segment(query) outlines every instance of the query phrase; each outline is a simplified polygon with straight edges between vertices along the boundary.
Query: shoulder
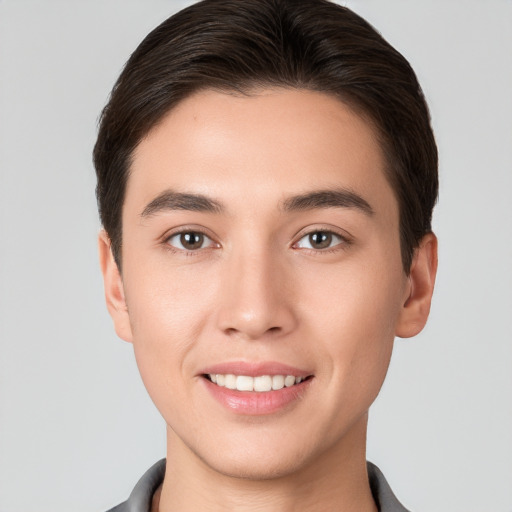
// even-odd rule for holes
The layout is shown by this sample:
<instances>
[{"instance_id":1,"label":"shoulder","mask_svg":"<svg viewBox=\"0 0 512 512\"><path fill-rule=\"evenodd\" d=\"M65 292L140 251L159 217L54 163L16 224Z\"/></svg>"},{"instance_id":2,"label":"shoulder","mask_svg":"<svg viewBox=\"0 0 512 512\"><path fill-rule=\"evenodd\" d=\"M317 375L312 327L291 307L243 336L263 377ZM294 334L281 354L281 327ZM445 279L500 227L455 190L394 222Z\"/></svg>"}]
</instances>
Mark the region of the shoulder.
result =
<instances>
[{"instance_id":1,"label":"shoulder","mask_svg":"<svg viewBox=\"0 0 512 512\"><path fill-rule=\"evenodd\" d=\"M166 460L162 459L148 469L137 483L130 495L126 501L109 510L108 512L150 512L152 499L153 495L162 482L165 474L165 466Z\"/></svg>"},{"instance_id":2,"label":"shoulder","mask_svg":"<svg viewBox=\"0 0 512 512\"><path fill-rule=\"evenodd\" d=\"M367 462L367 466L371 490L374 498L379 508L379 512L409 512L398 500L391 489L383 474L377 466L370 462Z\"/></svg>"}]
</instances>

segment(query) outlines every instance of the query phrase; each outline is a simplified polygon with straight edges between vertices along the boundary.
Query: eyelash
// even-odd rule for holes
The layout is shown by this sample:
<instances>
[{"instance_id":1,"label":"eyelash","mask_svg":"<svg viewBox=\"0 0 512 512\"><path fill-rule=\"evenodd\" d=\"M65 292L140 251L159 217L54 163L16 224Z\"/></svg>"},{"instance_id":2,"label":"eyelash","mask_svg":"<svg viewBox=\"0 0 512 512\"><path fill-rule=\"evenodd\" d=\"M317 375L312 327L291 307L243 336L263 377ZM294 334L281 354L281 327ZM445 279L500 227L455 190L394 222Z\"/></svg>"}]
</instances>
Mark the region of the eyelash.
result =
<instances>
[{"instance_id":1,"label":"eyelash","mask_svg":"<svg viewBox=\"0 0 512 512\"><path fill-rule=\"evenodd\" d=\"M326 229L319 228L303 233L297 241L293 243L291 247L314 255L323 255L340 251L345 249L352 244L352 240L348 236L334 230L332 228ZM204 250L218 248L220 244L216 243L206 232L200 229L193 229L185 227L166 235L163 239L163 244L165 248L175 254L182 254L186 256L196 256ZM175 237L179 236L185 234L191 234L200 235L210 240L210 246L193 250L181 249L170 244L170 240ZM300 241L317 233L322 233L336 237L340 241L333 246L321 249L302 247L297 247Z\"/></svg>"},{"instance_id":2,"label":"eyelash","mask_svg":"<svg viewBox=\"0 0 512 512\"><path fill-rule=\"evenodd\" d=\"M318 228L302 234L298 240L291 246L313 255L323 255L337 252L345 249L352 244L352 240L346 235L334 230L331 228ZM321 249L310 247L297 247L301 240L311 237L312 235L322 233L330 236L335 237L339 240L335 245Z\"/></svg>"},{"instance_id":3,"label":"eyelash","mask_svg":"<svg viewBox=\"0 0 512 512\"><path fill-rule=\"evenodd\" d=\"M204 230L184 227L166 235L163 239L163 244L165 248L175 254L183 254L186 256L195 256L206 249L211 249L216 248L215 244L218 248L219 244L214 241ZM193 250L181 249L174 246L170 244L170 240L175 237L179 236L185 234L191 234L200 235L211 241L211 246Z\"/></svg>"}]
</instances>

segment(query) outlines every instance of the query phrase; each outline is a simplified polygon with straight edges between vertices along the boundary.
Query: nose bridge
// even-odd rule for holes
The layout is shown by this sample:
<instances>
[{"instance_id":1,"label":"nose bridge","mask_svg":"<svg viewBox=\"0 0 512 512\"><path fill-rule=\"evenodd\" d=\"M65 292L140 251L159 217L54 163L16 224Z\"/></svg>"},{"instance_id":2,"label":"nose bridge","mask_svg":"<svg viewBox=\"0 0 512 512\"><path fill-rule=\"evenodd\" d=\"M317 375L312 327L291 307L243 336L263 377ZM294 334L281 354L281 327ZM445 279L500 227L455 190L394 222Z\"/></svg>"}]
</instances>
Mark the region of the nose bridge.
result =
<instances>
[{"instance_id":1,"label":"nose bridge","mask_svg":"<svg viewBox=\"0 0 512 512\"><path fill-rule=\"evenodd\" d=\"M275 252L268 245L258 244L251 243L235 247L225 262L223 270L224 274L223 282L227 285L222 291L223 299L220 304L219 319L219 326L225 333L236 334L249 339L259 338L269 333L277 334L289 331L294 326L294 317L290 301L290 297L286 297L286 277L283 271L283 263Z\"/></svg>"}]
</instances>

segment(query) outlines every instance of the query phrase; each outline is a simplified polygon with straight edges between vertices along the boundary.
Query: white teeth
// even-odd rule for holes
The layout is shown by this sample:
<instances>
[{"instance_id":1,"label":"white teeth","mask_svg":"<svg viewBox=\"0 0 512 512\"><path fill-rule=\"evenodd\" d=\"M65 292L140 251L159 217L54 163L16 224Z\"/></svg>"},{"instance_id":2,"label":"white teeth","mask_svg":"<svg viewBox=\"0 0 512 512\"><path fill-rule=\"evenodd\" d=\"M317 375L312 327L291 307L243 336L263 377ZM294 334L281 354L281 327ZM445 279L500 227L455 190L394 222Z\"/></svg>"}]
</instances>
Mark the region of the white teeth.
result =
<instances>
[{"instance_id":1,"label":"white teeth","mask_svg":"<svg viewBox=\"0 0 512 512\"><path fill-rule=\"evenodd\" d=\"M210 380L219 386L234 390L244 391L267 392L273 390L279 390L285 387L290 387L303 381L304 377L297 377L290 375L272 375L274 376L265 375L254 377L241 375L227 374L208 374Z\"/></svg>"},{"instance_id":2,"label":"white teeth","mask_svg":"<svg viewBox=\"0 0 512 512\"><path fill-rule=\"evenodd\" d=\"M229 389L236 389L236 384L237 378L235 375L231 374L227 374L226 376L225 374L225 387Z\"/></svg>"},{"instance_id":3,"label":"white teeth","mask_svg":"<svg viewBox=\"0 0 512 512\"><path fill-rule=\"evenodd\" d=\"M274 375L272 378L272 389L274 390L278 390L283 388L284 386L285 377L282 375Z\"/></svg>"},{"instance_id":4,"label":"white teeth","mask_svg":"<svg viewBox=\"0 0 512 512\"><path fill-rule=\"evenodd\" d=\"M254 380L252 377L246 376L237 376L236 383L236 389L240 391L253 391L254 387Z\"/></svg>"},{"instance_id":5,"label":"white teeth","mask_svg":"<svg viewBox=\"0 0 512 512\"><path fill-rule=\"evenodd\" d=\"M264 392L272 390L272 379L270 376L266 375L264 376L259 376L254 378L254 391L260 392Z\"/></svg>"},{"instance_id":6,"label":"white teeth","mask_svg":"<svg viewBox=\"0 0 512 512\"><path fill-rule=\"evenodd\" d=\"M284 380L284 384L286 387L290 387L294 385L296 381L295 377L290 375L287 375Z\"/></svg>"}]
</instances>

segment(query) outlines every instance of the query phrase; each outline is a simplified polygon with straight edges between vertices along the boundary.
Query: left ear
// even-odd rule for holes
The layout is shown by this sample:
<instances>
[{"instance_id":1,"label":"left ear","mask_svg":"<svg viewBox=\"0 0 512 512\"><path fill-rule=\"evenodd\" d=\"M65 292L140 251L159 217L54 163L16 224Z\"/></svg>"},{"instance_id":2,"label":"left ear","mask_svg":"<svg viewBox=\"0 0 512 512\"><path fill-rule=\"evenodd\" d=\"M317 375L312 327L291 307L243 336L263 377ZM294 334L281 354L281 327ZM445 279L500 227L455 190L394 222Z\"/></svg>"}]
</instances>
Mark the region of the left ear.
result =
<instances>
[{"instance_id":1,"label":"left ear","mask_svg":"<svg viewBox=\"0 0 512 512\"><path fill-rule=\"evenodd\" d=\"M414 336L420 332L424 327L428 318L437 270L438 257L437 256L437 238L432 232L424 236L420 242L419 247L415 250L408 280L408 293L399 316L395 334L400 337L405 338Z\"/></svg>"}]
</instances>

